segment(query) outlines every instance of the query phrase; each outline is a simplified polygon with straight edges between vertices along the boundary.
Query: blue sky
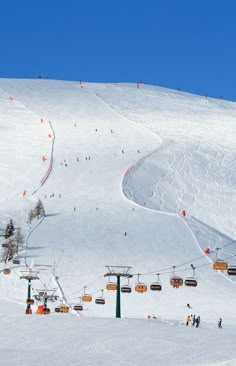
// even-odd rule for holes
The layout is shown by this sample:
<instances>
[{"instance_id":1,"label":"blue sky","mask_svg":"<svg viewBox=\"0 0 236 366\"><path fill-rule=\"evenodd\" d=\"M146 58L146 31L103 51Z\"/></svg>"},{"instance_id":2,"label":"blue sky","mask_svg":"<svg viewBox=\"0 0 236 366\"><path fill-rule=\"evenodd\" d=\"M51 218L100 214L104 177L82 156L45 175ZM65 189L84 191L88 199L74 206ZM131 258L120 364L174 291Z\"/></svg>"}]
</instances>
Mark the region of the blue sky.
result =
<instances>
[{"instance_id":1,"label":"blue sky","mask_svg":"<svg viewBox=\"0 0 236 366\"><path fill-rule=\"evenodd\" d=\"M222 95L225 99L236 100L236 78L235 74L236 60L236 0L230 0L141 0L39 0L12 0L2 2L0 10L1 57L0 77L35 78L40 75L54 79L75 80L90 80L96 82L134 82L140 79L147 83L172 88L179 88L185 91L217 97Z\"/></svg>"}]
</instances>

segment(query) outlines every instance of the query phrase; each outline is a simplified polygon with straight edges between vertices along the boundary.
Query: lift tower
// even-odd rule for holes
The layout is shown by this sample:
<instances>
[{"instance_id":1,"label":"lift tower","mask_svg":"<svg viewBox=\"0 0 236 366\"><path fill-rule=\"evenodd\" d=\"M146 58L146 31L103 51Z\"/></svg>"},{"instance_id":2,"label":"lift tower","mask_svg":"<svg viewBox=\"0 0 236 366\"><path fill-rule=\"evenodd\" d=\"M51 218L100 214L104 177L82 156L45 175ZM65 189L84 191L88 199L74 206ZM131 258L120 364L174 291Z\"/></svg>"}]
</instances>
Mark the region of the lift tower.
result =
<instances>
[{"instance_id":1,"label":"lift tower","mask_svg":"<svg viewBox=\"0 0 236 366\"><path fill-rule=\"evenodd\" d=\"M128 266L107 266L109 265L105 266L107 269L107 273L103 276L106 277L114 277L114 275L117 279L116 296L116 318L121 318L121 310L120 291L120 278L123 277L128 278L128 279L133 277L133 275L129 273L132 267Z\"/></svg>"},{"instance_id":2,"label":"lift tower","mask_svg":"<svg viewBox=\"0 0 236 366\"><path fill-rule=\"evenodd\" d=\"M38 272L34 271L30 268L24 271L21 271L22 275L21 274L20 279L24 279L28 281L28 285L27 298L26 302L27 306L25 313L28 314L32 314L31 304L32 306L34 303L34 299L31 298L31 283L33 280L37 280L39 279L38 274Z\"/></svg>"}]
</instances>

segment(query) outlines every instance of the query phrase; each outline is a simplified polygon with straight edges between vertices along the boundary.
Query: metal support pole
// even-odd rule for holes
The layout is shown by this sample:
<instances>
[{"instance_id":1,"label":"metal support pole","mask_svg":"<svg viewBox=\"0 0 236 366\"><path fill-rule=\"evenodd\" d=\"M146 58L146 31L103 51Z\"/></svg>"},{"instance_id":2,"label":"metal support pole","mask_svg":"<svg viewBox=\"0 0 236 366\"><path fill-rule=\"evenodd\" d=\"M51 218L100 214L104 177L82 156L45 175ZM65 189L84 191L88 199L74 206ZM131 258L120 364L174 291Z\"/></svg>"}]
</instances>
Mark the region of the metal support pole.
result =
<instances>
[{"instance_id":1,"label":"metal support pole","mask_svg":"<svg viewBox=\"0 0 236 366\"><path fill-rule=\"evenodd\" d=\"M107 270L108 270L104 277L109 277L109 279L113 276L117 278L116 293L116 318L121 318L121 293L120 295L121 289L120 282L120 278L123 277L128 279L134 277L129 272L132 267L128 266L106 266Z\"/></svg>"},{"instance_id":2,"label":"metal support pole","mask_svg":"<svg viewBox=\"0 0 236 366\"><path fill-rule=\"evenodd\" d=\"M31 279L28 279L28 286L27 301L29 302L31 300ZM31 314L31 307L30 303L28 303L27 306L26 310L26 314Z\"/></svg>"},{"instance_id":3,"label":"metal support pole","mask_svg":"<svg viewBox=\"0 0 236 366\"><path fill-rule=\"evenodd\" d=\"M47 300L48 300L47 296L45 296L44 301L44 310L47 309Z\"/></svg>"},{"instance_id":4,"label":"metal support pole","mask_svg":"<svg viewBox=\"0 0 236 366\"><path fill-rule=\"evenodd\" d=\"M121 318L121 310L120 295L120 276L118 273L117 278L117 288L116 292L117 290L116 297L116 318Z\"/></svg>"}]
</instances>

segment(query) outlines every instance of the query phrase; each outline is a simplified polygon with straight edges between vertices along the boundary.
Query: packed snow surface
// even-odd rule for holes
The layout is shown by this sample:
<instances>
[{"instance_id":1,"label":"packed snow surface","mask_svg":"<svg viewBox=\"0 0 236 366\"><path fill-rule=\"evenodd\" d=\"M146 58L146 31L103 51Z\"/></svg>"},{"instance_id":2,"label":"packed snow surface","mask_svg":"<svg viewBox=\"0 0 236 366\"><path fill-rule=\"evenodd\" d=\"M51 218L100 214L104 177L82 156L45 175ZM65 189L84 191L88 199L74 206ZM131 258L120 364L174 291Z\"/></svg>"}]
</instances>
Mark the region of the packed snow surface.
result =
<instances>
[{"instance_id":1,"label":"packed snow surface","mask_svg":"<svg viewBox=\"0 0 236 366\"><path fill-rule=\"evenodd\" d=\"M43 357L43 365L141 365L236 365L236 351L233 345L236 337L236 296L234 279L225 272L213 270L212 265L216 258L227 261L230 267L235 265L236 207L236 139L236 107L234 103L141 84L101 84L40 80L0 79L0 122L1 134L0 155L0 227L3 231L10 219L24 233L25 243L19 254L20 266L9 261L5 264L2 246L1 269L11 268L11 275L0 275L0 312L1 330L0 355L5 365L31 365ZM48 304L52 314L45 316L24 314L27 294L27 281L20 279L22 271L31 265L40 278L32 283L32 296L40 289L55 290L59 300ZM130 266L131 279L121 278L121 285L132 286L132 294L121 294L121 319L113 319L116 312L116 292L106 290L106 282L116 282L116 277L104 277L112 266ZM198 287L181 286L178 290L169 285L172 274L185 278L196 276ZM44 204L45 216L29 221L29 213L39 200ZM84 310L77 314L73 309L84 293L93 295L93 302L84 304ZM185 326L186 315L201 315L200 327ZM69 314L54 313L54 307L65 301L72 309ZM146 284L148 289L147 293L137 293L134 288L137 281ZM161 281L163 291L150 291L150 284ZM103 296L106 305L96 305L94 299ZM223 317L223 329L216 328L219 317ZM205 248L210 248L210 254L204 254Z\"/></svg>"}]
</instances>

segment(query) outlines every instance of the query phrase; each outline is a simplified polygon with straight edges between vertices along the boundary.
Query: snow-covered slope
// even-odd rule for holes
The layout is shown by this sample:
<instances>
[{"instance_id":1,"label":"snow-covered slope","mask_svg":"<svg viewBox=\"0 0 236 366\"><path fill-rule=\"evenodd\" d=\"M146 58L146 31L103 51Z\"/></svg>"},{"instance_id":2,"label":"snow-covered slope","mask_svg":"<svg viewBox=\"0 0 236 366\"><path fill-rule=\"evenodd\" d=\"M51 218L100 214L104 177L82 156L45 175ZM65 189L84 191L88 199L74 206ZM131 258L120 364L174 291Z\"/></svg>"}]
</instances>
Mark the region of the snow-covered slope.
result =
<instances>
[{"instance_id":1,"label":"snow-covered slope","mask_svg":"<svg viewBox=\"0 0 236 366\"><path fill-rule=\"evenodd\" d=\"M86 292L99 297L106 284L106 265L132 266L130 285L134 286L139 273L141 281L149 284L157 280L156 273L160 273L163 291L156 292L121 294L122 317L146 318L148 314L156 314L159 319L182 323L189 311L185 304L191 304L193 313L200 314L203 320L209 323L216 323L219 316L223 316L225 323L236 325L236 316L233 305L236 301L235 284L230 278L212 269L212 262L215 258L215 248L220 248L219 255L222 259L230 257L229 262L234 265L233 255L236 249L234 242L236 230L234 219L236 211L235 198L235 124L236 108L234 103L206 98L146 85L120 84L99 84L41 80L22 80L0 79L1 166L0 222L3 229L11 217L15 225L21 227L26 237L27 248L21 255L28 265L34 259L34 268L40 271L40 280L34 282L34 289L42 288L44 284L56 287L55 279L52 275L53 266L67 302L71 305L77 303L87 285ZM0 275L1 297L23 304L26 296L26 284L18 278L23 266L12 266L12 276ZM105 291L106 305L100 307L92 301L79 316L113 317L115 313L115 293ZM168 282L174 265L175 273L185 278L192 275L191 264L195 265L198 282L197 288L172 288ZM38 199L42 200L47 215L42 219L27 223L27 214ZM209 245L213 253L207 257L202 250ZM186 218L181 215L182 209L187 212Z\"/></svg>"}]
</instances>

